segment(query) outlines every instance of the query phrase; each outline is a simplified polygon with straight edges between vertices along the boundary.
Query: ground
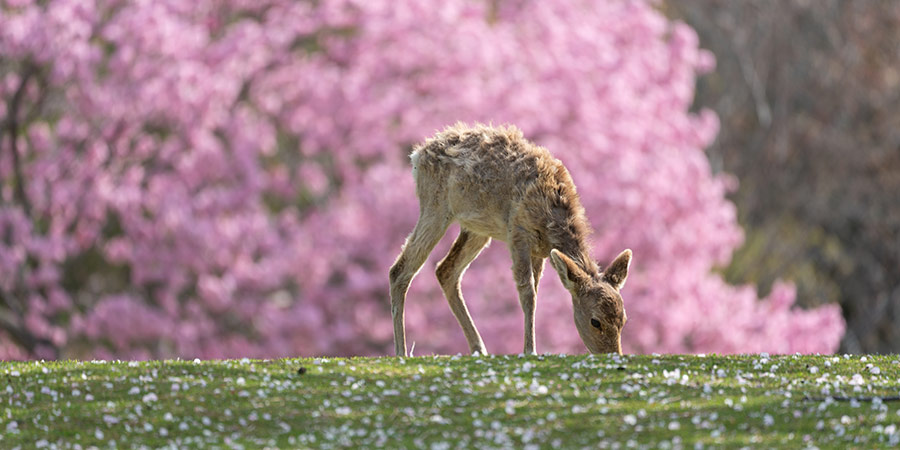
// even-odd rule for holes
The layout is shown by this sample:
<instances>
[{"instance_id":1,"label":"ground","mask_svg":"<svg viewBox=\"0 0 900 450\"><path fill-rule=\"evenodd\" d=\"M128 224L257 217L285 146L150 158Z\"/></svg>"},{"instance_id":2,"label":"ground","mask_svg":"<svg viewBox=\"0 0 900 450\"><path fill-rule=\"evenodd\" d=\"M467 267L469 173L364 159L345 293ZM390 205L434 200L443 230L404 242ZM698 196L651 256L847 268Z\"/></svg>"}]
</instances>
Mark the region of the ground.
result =
<instances>
[{"instance_id":1,"label":"ground","mask_svg":"<svg viewBox=\"0 0 900 450\"><path fill-rule=\"evenodd\" d=\"M708 355L576 356L555 355L451 356L404 358L329 358L262 360L114 362L0 362L0 448L64 447L283 448L595 448L736 446L771 447L884 447L900 443L900 360L899 356L763 355L729 356Z\"/></svg>"}]
</instances>

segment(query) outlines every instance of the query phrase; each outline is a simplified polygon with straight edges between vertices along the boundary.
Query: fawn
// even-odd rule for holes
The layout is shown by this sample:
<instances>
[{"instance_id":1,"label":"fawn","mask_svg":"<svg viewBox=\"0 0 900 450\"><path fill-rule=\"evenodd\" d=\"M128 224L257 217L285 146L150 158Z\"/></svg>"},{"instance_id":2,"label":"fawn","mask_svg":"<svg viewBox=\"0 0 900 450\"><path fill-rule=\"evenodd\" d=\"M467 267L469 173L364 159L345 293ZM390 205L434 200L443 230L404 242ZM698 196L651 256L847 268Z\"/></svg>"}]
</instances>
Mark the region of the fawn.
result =
<instances>
[{"instance_id":1,"label":"fawn","mask_svg":"<svg viewBox=\"0 0 900 450\"><path fill-rule=\"evenodd\" d=\"M564 286L572 295L576 328L587 349L593 353L621 353L621 331L627 319L620 291L626 280L632 254L626 248L603 273L589 255L587 240L590 230L574 184L566 168L545 149L526 140L518 129L512 126L497 128L480 125L472 127L459 123L438 133L415 147L411 157L420 213L418 221L390 270L390 289L395 351L398 356L407 356L404 315L405 298L410 283L452 222L459 222L461 231L445 258L437 265L436 274L451 309L462 328L470 351L487 354L484 343L468 311L460 289L460 281L464 271L493 238L507 242L512 258L512 269L525 319L524 353L535 353L535 298L545 259L549 257Z\"/></svg>"}]
</instances>

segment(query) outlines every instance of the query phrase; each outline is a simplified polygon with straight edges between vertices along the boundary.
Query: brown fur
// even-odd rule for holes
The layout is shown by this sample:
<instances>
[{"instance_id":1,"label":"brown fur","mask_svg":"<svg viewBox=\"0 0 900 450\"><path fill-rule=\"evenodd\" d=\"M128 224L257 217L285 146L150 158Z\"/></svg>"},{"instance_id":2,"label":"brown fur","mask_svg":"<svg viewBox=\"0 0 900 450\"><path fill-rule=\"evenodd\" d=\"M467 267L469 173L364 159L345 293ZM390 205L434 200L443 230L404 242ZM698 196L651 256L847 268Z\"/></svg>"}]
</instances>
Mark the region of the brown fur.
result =
<instances>
[{"instance_id":1,"label":"brown fur","mask_svg":"<svg viewBox=\"0 0 900 450\"><path fill-rule=\"evenodd\" d=\"M588 253L590 228L572 180L566 168L545 149L527 141L516 127L495 128L479 125L473 127L457 124L442 131L415 148L411 156L420 206L419 220L390 271L392 310L396 354L406 355L404 308L406 293L410 282L452 222L460 222L461 232L448 254L438 265L436 273L452 311L460 323L472 352L487 353L484 344L469 314L459 288L462 273L492 238L508 243L513 261L513 272L525 318L525 353L535 352L534 331L535 298L545 259L549 256L563 283L572 294L576 327L590 352L621 352L620 335L626 317L619 292L626 278L632 252L625 250L603 274ZM591 318L601 324L601 331L591 325Z\"/></svg>"}]
</instances>

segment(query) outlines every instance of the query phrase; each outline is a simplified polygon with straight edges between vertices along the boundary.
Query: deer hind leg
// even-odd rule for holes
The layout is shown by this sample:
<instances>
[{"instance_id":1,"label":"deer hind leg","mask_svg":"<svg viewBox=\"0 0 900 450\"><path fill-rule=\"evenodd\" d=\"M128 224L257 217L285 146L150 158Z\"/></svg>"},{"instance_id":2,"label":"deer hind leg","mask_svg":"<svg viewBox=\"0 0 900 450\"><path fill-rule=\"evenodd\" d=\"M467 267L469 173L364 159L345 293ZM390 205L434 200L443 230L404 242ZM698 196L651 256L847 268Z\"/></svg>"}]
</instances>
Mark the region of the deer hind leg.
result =
<instances>
[{"instance_id":1,"label":"deer hind leg","mask_svg":"<svg viewBox=\"0 0 900 450\"><path fill-rule=\"evenodd\" d=\"M443 214L432 214L423 210L413 231L407 239L400 254L390 269L390 289L395 351L396 356L407 356L404 308L407 291L412 280L418 272L435 246L440 240L449 225Z\"/></svg>"},{"instance_id":2,"label":"deer hind leg","mask_svg":"<svg viewBox=\"0 0 900 450\"><path fill-rule=\"evenodd\" d=\"M490 241L489 237L473 233L462 228L460 233L445 258L437 265L436 274L452 312L461 326L471 353L478 352L483 355L487 353L484 343L470 315L461 292L460 285L462 276L469 265L480 253Z\"/></svg>"},{"instance_id":3,"label":"deer hind leg","mask_svg":"<svg viewBox=\"0 0 900 450\"><path fill-rule=\"evenodd\" d=\"M524 353L533 355L536 351L535 332L536 288L538 281L535 276L530 248L525 239L517 238L514 233L509 242L513 265L513 276L517 286L520 304L524 313Z\"/></svg>"}]
</instances>

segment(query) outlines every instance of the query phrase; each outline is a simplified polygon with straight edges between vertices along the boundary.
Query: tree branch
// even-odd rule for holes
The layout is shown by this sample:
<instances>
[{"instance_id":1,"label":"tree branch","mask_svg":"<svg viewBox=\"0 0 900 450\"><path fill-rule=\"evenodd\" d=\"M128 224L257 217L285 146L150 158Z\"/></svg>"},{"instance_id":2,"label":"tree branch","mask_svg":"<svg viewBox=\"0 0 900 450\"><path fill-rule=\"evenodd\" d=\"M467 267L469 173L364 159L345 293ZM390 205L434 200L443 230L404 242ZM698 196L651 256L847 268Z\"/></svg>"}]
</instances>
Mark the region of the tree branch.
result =
<instances>
[{"instance_id":1,"label":"tree branch","mask_svg":"<svg viewBox=\"0 0 900 450\"><path fill-rule=\"evenodd\" d=\"M28 83L36 70L33 64L29 63L25 63L24 72L17 89L8 105L7 130L9 134L10 149L12 153L13 164L15 180L15 196L20 203L27 217L31 217L31 206L25 191L21 164L21 160L18 149L18 134L19 128L18 115L21 104L23 100Z\"/></svg>"},{"instance_id":2,"label":"tree branch","mask_svg":"<svg viewBox=\"0 0 900 450\"><path fill-rule=\"evenodd\" d=\"M23 324L24 320L22 312L15 309L13 303L3 300L10 297L4 293L0 297L0 304L5 304L12 309L6 310L0 309L0 330L5 331L10 338L29 355L35 355L38 346L44 346L53 351L55 360L59 355L59 350L53 342L48 339L36 336L29 331Z\"/></svg>"}]
</instances>

